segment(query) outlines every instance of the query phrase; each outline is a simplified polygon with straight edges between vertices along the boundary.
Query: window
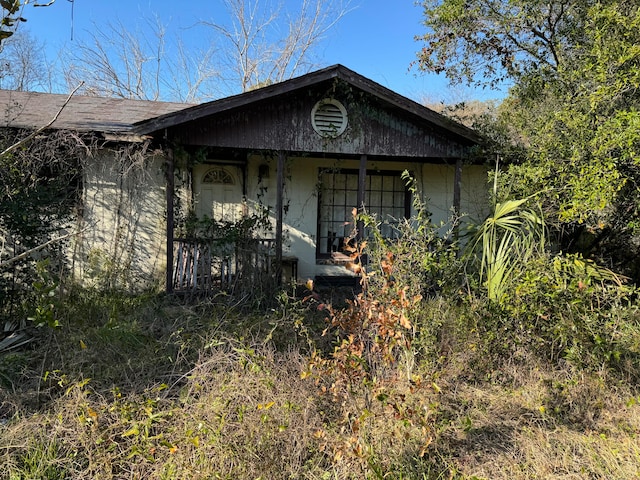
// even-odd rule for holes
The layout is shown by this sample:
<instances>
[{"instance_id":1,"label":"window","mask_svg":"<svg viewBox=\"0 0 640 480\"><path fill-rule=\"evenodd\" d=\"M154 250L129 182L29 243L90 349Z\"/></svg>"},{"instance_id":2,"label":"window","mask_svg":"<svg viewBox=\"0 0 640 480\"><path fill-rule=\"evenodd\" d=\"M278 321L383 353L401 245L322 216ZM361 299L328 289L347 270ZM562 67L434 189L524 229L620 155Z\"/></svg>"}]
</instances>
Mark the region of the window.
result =
<instances>
[{"instance_id":1,"label":"window","mask_svg":"<svg viewBox=\"0 0 640 480\"><path fill-rule=\"evenodd\" d=\"M358 170L321 170L319 176L319 202L318 215L317 258L330 258L344 251L345 242L353 236L354 230L352 211L357 205L358 187ZM410 216L410 193L406 187L399 171L383 171L381 172L367 172L365 183L365 207L367 212L383 222L380 233L387 238L392 238L397 232L395 226L400 219ZM365 230L364 237L368 236Z\"/></svg>"},{"instance_id":2,"label":"window","mask_svg":"<svg viewBox=\"0 0 640 480\"><path fill-rule=\"evenodd\" d=\"M208 171L204 174L202 181L203 184L233 185L235 184L233 176L223 168L213 168Z\"/></svg>"}]
</instances>

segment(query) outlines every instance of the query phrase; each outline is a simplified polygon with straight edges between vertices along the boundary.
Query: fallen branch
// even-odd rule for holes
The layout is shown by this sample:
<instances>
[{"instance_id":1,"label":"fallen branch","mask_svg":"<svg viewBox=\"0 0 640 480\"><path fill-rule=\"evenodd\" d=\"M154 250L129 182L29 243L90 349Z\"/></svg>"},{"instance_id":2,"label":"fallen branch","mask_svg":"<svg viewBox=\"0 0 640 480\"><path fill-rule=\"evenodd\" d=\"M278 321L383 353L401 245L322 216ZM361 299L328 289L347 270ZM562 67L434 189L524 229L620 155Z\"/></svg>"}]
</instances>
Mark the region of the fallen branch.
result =
<instances>
[{"instance_id":1,"label":"fallen branch","mask_svg":"<svg viewBox=\"0 0 640 480\"><path fill-rule=\"evenodd\" d=\"M92 227L88 226L81 230L74 232L58 237L52 239L42 244L37 246L9 259L4 261L0 261L0 268L8 266L12 264L25 258L35 252L44 249L50 245L66 239L73 236L78 235Z\"/></svg>"},{"instance_id":2,"label":"fallen branch","mask_svg":"<svg viewBox=\"0 0 640 480\"><path fill-rule=\"evenodd\" d=\"M77 85L69 95L63 104L59 109L55 115L46 125L42 126L30 134L26 137L5 149L1 154L0 152L0 157L4 156L9 153L15 150L21 146L27 143L34 138L43 131L48 128L57 120L76 92L85 82L81 82L81 83Z\"/></svg>"}]
</instances>

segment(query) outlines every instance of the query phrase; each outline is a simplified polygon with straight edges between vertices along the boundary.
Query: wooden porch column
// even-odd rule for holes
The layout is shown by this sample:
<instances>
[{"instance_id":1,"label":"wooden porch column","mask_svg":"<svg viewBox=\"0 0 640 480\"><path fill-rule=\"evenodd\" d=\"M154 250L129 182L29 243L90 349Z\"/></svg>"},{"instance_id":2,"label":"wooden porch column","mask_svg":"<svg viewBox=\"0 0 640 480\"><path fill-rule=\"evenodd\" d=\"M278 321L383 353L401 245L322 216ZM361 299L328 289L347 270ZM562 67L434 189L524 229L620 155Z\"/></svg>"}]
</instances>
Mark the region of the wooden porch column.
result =
<instances>
[{"instance_id":1,"label":"wooden porch column","mask_svg":"<svg viewBox=\"0 0 640 480\"><path fill-rule=\"evenodd\" d=\"M280 151L278 152L277 167L276 216L275 249L275 263L274 268L276 279L276 283L279 287L282 282L282 259L283 237L283 204L284 182L284 175L285 157L284 152Z\"/></svg>"},{"instance_id":2,"label":"wooden porch column","mask_svg":"<svg viewBox=\"0 0 640 480\"><path fill-rule=\"evenodd\" d=\"M364 154L360 156L360 158L358 181L357 206L358 213L363 212L365 207L366 174L367 168L367 155ZM364 223L359 220L356 225L357 231L357 238L360 242L363 238Z\"/></svg>"},{"instance_id":3,"label":"wooden porch column","mask_svg":"<svg viewBox=\"0 0 640 480\"><path fill-rule=\"evenodd\" d=\"M174 229L174 189L175 185L174 178L174 156L173 149L169 148L167 152L166 175L166 264L166 293L170 294L173 293L173 264L174 260L173 255Z\"/></svg>"},{"instance_id":4,"label":"wooden porch column","mask_svg":"<svg viewBox=\"0 0 640 480\"><path fill-rule=\"evenodd\" d=\"M461 212L461 195L462 173L463 163L462 158L458 158L456 161L454 177L453 205L454 215L455 215L454 236L457 240L459 232L459 220Z\"/></svg>"}]
</instances>

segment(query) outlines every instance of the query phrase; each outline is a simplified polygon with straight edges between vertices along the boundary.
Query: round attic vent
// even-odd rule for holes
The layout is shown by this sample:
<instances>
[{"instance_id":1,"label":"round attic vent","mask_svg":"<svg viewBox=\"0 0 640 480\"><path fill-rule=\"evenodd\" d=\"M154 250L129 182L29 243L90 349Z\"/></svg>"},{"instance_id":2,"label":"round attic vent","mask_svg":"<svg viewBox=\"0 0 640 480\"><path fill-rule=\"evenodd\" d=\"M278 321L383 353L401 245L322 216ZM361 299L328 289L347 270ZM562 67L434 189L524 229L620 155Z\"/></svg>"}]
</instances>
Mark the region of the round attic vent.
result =
<instances>
[{"instance_id":1,"label":"round attic vent","mask_svg":"<svg viewBox=\"0 0 640 480\"><path fill-rule=\"evenodd\" d=\"M347 118L347 112L345 108L339 101L332 99L323 99L316 103L311 112L311 119L314 130L321 136L334 138L339 136L346 130L348 121Z\"/></svg>"}]
</instances>

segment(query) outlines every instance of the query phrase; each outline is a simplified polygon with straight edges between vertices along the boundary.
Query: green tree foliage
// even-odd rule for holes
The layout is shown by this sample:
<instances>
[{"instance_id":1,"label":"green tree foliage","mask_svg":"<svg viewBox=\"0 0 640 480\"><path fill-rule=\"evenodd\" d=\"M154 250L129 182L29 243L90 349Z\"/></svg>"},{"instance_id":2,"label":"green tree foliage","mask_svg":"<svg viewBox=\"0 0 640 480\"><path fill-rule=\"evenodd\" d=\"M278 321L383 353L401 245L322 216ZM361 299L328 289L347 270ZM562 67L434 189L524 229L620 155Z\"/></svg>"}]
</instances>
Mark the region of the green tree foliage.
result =
<instances>
[{"instance_id":1,"label":"green tree foliage","mask_svg":"<svg viewBox=\"0 0 640 480\"><path fill-rule=\"evenodd\" d=\"M40 3L29 0L0 0L0 10L1 14L0 27L0 49L2 45L2 41L10 37L14 34L17 25L27 20L22 15L22 11L25 6L31 4L34 6L48 6L53 4L56 0L51 0L47 3Z\"/></svg>"},{"instance_id":2,"label":"green tree foliage","mask_svg":"<svg viewBox=\"0 0 640 480\"><path fill-rule=\"evenodd\" d=\"M550 76L579 53L567 48L579 42L583 34L588 10L590 1L560 0L545 1L536 0L423 0L425 22L428 32L417 39L424 41L425 45L419 55L420 68L445 74L454 83L467 82L485 86L497 86L501 81L518 82L536 71L541 75Z\"/></svg>"},{"instance_id":3,"label":"green tree foliage","mask_svg":"<svg viewBox=\"0 0 640 480\"><path fill-rule=\"evenodd\" d=\"M426 43L419 55L419 66L426 71L445 72L451 81L494 87L507 82L512 86L501 108L499 120L511 135L510 141L526 149L524 158L513 159L503 175L500 191L506 196L519 199L540 191L548 225L554 229L561 249L599 256L617 266L632 267L627 271L637 276L638 270L629 260L635 256L634 238L640 224L639 199L640 95L640 9L635 1L615 1L567 0L546 2L517 0L506 1L490 0L428 0L423 3L427 33L419 39Z\"/></svg>"},{"instance_id":4,"label":"green tree foliage","mask_svg":"<svg viewBox=\"0 0 640 480\"><path fill-rule=\"evenodd\" d=\"M2 16L0 32L0 42L5 39L13 35L16 24L25 20L20 15L20 11L22 6L20 1L16 0L1 0L0 5L2 12Z\"/></svg>"}]
</instances>

